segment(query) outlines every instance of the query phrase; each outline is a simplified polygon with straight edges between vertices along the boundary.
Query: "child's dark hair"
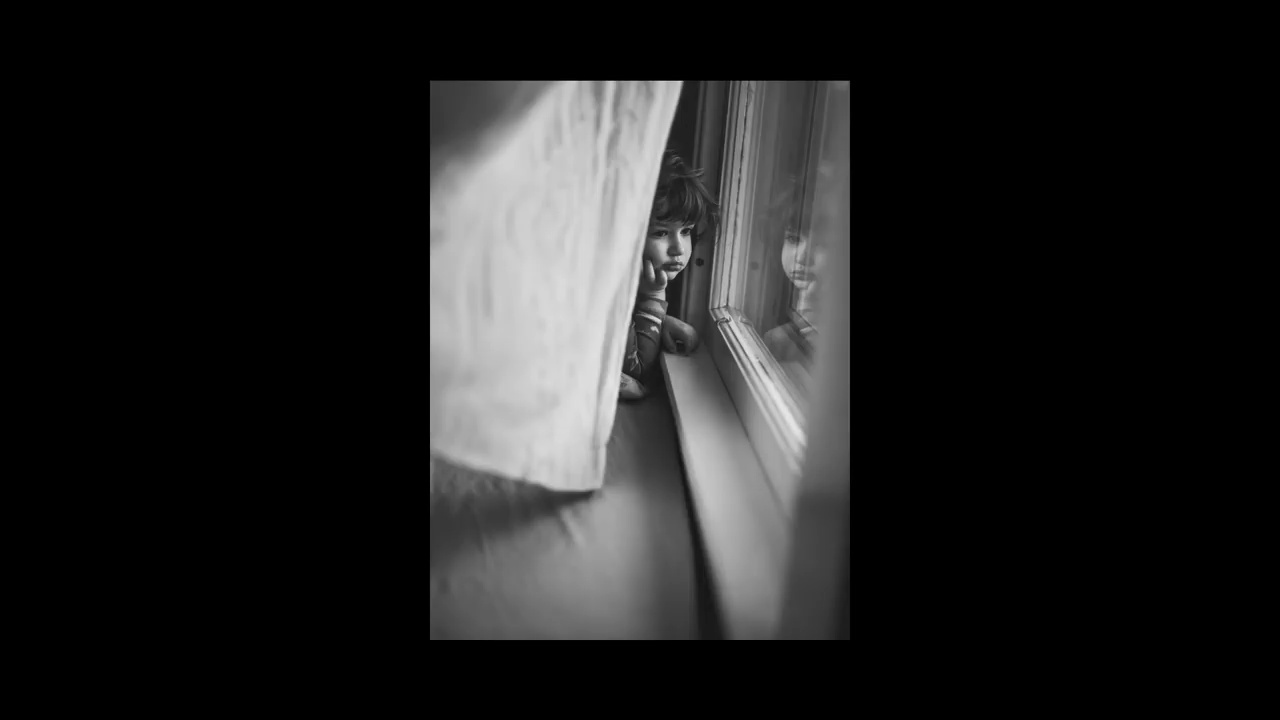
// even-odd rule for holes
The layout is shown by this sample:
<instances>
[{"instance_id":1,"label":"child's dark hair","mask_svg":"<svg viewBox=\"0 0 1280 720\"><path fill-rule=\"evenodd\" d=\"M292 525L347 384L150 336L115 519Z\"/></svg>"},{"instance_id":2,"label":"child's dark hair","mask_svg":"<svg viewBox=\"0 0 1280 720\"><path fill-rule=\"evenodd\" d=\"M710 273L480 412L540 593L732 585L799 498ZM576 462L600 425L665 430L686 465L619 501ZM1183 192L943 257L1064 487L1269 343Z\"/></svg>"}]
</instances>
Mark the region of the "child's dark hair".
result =
<instances>
[{"instance_id":1,"label":"child's dark hair","mask_svg":"<svg viewBox=\"0 0 1280 720\"><path fill-rule=\"evenodd\" d=\"M718 220L718 205L701 179L702 171L689 169L674 150L667 150L664 154L652 211L653 220L664 222L675 220L701 227L700 234L711 233Z\"/></svg>"}]
</instances>

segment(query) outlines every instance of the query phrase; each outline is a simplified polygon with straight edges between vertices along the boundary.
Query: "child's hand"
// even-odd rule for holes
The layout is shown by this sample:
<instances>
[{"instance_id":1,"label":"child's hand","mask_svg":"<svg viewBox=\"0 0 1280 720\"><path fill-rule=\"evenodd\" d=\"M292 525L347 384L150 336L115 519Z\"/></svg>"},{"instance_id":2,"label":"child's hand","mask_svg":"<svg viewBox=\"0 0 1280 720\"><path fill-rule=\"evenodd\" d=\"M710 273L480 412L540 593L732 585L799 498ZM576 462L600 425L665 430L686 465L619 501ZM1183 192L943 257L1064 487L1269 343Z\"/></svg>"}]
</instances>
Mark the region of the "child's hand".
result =
<instances>
[{"instance_id":1,"label":"child's hand","mask_svg":"<svg viewBox=\"0 0 1280 720\"><path fill-rule=\"evenodd\" d=\"M668 277L665 271L660 268L655 268L650 260L646 258L643 262L642 276L640 282L639 292L651 295L664 293L668 280Z\"/></svg>"},{"instance_id":2,"label":"child's hand","mask_svg":"<svg viewBox=\"0 0 1280 720\"><path fill-rule=\"evenodd\" d=\"M642 399L647 395L647 389L638 381L625 374L621 374L619 397L621 399L629 400Z\"/></svg>"},{"instance_id":3,"label":"child's hand","mask_svg":"<svg viewBox=\"0 0 1280 720\"><path fill-rule=\"evenodd\" d=\"M663 347L669 352L685 355L690 353L697 347L699 340L697 330L690 325L672 316L666 316L664 320L661 333Z\"/></svg>"}]
</instances>

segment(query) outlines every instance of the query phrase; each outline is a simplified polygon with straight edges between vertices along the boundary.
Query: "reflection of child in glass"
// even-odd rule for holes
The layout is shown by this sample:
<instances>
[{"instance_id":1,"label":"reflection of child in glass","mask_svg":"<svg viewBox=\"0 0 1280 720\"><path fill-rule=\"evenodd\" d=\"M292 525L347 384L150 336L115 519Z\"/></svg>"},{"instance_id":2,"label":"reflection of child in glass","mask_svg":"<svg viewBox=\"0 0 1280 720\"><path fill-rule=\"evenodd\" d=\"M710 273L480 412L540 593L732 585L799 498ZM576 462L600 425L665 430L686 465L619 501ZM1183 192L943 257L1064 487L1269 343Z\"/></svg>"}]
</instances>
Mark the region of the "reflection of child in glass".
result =
<instances>
[{"instance_id":1,"label":"reflection of child in glass","mask_svg":"<svg viewBox=\"0 0 1280 720\"><path fill-rule=\"evenodd\" d=\"M702 172L689 169L673 151L668 150L664 156L643 250L640 284L631 324L628 331L620 396L626 398L643 397L646 391L638 381L655 367L661 347L681 355L691 352L698 346L698 334L692 326L667 314L666 285L686 267L692 253L693 229L705 220L715 222L715 202L700 178Z\"/></svg>"},{"instance_id":2,"label":"reflection of child in glass","mask_svg":"<svg viewBox=\"0 0 1280 720\"><path fill-rule=\"evenodd\" d=\"M791 305L795 312L807 321L803 327L790 320L765 334L764 341L771 353L780 361L798 361L802 359L800 341L811 343L815 328L811 325L820 279L820 272L825 258L823 250L806 235L795 228L788 228L781 249L781 261L783 269L794 290Z\"/></svg>"},{"instance_id":3,"label":"reflection of child in glass","mask_svg":"<svg viewBox=\"0 0 1280 720\"><path fill-rule=\"evenodd\" d=\"M802 233L799 227L799 206L791 205L781 248L781 266L794 290L790 294L789 308L793 311L784 323L765 334L764 339L767 348L781 362L807 362L805 354L812 348L816 332L817 300L820 292L821 272L825 262L825 251L822 242L816 242L813 236L814 229L808 229ZM817 232L829 232L829 226L841 207L839 198L832 193L834 168L831 162L822 162L817 177L817 199L812 207L812 224ZM793 178L789 188L791 192L783 193L783 198L792 202L801 189L798 178ZM796 315L803 321L796 323Z\"/></svg>"}]
</instances>

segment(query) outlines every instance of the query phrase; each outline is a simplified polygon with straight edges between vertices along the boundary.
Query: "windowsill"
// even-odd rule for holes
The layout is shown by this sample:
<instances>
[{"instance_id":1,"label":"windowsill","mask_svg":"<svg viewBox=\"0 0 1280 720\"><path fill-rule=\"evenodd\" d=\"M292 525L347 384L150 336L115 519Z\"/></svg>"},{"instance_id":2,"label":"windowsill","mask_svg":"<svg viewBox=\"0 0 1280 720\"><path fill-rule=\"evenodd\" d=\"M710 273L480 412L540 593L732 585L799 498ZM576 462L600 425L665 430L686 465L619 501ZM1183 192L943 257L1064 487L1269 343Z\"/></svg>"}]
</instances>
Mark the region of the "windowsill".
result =
<instances>
[{"instance_id":1,"label":"windowsill","mask_svg":"<svg viewBox=\"0 0 1280 720\"><path fill-rule=\"evenodd\" d=\"M726 639L774 639L782 607L789 539L784 516L726 388L706 347L689 356L663 353L661 361L680 444L687 480L695 507L691 509L699 524Z\"/></svg>"}]
</instances>

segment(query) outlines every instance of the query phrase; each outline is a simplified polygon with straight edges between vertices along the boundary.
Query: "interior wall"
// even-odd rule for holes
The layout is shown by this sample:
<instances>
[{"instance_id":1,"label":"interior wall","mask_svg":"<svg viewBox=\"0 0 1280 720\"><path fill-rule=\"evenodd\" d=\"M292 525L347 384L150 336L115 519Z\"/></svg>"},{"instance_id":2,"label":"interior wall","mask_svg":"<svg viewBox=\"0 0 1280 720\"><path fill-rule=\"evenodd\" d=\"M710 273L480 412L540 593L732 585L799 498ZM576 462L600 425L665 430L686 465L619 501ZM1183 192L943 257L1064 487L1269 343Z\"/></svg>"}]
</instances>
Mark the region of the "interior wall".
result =
<instances>
[{"instance_id":1,"label":"interior wall","mask_svg":"<svg viewBox=\"0 0 1280 720\"><path fill-rule=\"evenodd\" d=\"M700 81L684 81L675 116L668 138L666 147L673 150L691 166L694 162L694 150L696 135ZM668 312L680 316L675 310L680 307L686 272L682 272L667 288ZM716 171L712 169L705 169L708 173Z\"/></svg>"}]
</instances>

